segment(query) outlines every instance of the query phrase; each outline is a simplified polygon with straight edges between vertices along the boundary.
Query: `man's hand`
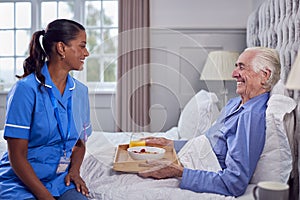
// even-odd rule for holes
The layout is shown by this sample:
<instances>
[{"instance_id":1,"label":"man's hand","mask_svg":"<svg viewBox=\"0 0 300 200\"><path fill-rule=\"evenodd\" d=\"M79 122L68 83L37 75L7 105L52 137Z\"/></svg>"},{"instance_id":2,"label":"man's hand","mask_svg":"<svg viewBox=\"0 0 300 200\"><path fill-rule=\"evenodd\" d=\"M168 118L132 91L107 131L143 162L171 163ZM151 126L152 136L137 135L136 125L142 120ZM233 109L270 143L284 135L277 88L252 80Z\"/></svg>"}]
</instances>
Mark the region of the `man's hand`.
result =
<instances>
[{"instance_id":1,"label":"man's hand","mask_svg":"<svg viewBox=\"0 0 300 200\"><path fill-rule=\"evenodd\" d=\"M173 144L173 141L162 137L147 137L146 139L145 137L146 146L158 146L162 147L167 146L173 146L174 142Z\"/></svg>"},{"instance_id":2,"label":"man's hand","mask_svg":"<svg viewBox=\"0 0 300 200\"><path fill-rule=\"evenodd\" d=\"M170 161L154 160L150 160L152 161L147 161L147 163L145 164L140 164L141 166L150 167L152 167L149 169L138 173L138 175L145 178L150 177L157 179L171 178L174 177L181 177L183 172L183 167Z\"/></svg>"}]
</instances>

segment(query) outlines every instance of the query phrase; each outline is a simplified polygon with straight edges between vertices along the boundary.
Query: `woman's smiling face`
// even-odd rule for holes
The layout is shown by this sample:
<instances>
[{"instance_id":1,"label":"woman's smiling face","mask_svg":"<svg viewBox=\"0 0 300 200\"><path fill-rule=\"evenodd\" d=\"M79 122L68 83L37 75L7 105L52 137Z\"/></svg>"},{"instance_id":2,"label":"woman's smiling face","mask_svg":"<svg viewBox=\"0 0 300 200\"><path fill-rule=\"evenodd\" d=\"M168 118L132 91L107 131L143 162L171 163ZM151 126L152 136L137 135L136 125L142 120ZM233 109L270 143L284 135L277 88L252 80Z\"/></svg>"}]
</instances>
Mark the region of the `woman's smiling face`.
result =
<instances>
[{"instance_id":1,"label":"woman's smiling face","mask_svg":"<svg viewBox=\"0 0 300 200\"><path fill-rule=\"evenodd\" d=\"M82 70L83 68L84 61L87 56L89 56L89 53L86 47L86 35L85 31L80 31L75 40L70 41L69 45L66 45L66 49L65 47L66 53L66 57L65 61L68 67L71 67L71 70Z\"/></svg>"},{"instance_id":2,"label":"woman's smiling face","mask_svg":"<svg viewBox=\"0 0 300 200\"><path fill-rule=\"evenodd\" d=\"M251 50L253 51L246 51L241 54L238 59L236 63L236 67L232 73L232 77L236 79L237 83L237 86L236 93L240 95L242 99L242 103L244 103L250 99L263 93L266 92L262 84L265 80L265 76L263 75L263 71L260 70L257 72L254 71L253 66L254 63L252 62L255 57L255 51Z\"/></svg>"}]
</instances>

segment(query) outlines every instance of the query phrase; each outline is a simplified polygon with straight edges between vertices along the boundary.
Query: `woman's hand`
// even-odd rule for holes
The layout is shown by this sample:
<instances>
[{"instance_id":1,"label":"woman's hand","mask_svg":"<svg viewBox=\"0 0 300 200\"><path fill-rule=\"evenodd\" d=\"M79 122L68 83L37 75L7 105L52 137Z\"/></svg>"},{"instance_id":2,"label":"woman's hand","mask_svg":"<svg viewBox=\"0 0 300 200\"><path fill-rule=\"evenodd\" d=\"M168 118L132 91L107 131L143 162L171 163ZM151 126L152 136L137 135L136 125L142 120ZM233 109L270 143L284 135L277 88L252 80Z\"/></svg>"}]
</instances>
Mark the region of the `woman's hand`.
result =
<instances>
[{"instance_id":1,"label":"woman's hand","mask_svg":"<svg viewBox=\"0 0 300 200\"><path fill-rule=\"evenodd\" d=\"M174 142L173 144L173 141L162 137L147 137L146 139L145 137L146 146L162 146L160 147L169 146L173 146Z\"/></svg>"},{"instance_id":2,"label":"woman's hand","mask_svg":"<svg viewBox=\"0 0 300 200\"><path fill-rule=\"evenodd\" d=\"M88 188L87 187L84 181L81 177L79 173L79 171L72 171L71 168L69 172L66 176L65 179L65 183L68 187L70 185L71 181L74 183L77 191L82 193L83 195L88 196L89 194Z\"/></svg>"},{"instance_id":3,"label":"woman's hand","mask_svg":"<svg viewBox=\"0 0 300 200\"><path fill-rule=\"evenodd\" d=\"M71 162L69 171L65 178L65 182L68 187L72 181L75 184L76 188L77 191L82 193L83 195L88 196L89 194L88 188L87 187L83 179L81 178L80 173L80 167L82 163L84 157L85 151L85 145L83 141L79 139L75 145L74 149L73 147L73 152L71 158Z\"/></svg>"},{"instance_id":4,"label":"woman's hand","mask_svg":"<svg viewBox=\"0 0 300 200\"><path fill-rule=\"evenodd\" d=\"M171 178L174 177L182 177L183 169L183 167L170 161L154 160L150 160L152 161L147 161L147 163L145 164L141 164L142 166L151 167L150 169L143 171L138 173L138 175L145 178L150 177L157 179Z\"/></svg>"}]
</instances>

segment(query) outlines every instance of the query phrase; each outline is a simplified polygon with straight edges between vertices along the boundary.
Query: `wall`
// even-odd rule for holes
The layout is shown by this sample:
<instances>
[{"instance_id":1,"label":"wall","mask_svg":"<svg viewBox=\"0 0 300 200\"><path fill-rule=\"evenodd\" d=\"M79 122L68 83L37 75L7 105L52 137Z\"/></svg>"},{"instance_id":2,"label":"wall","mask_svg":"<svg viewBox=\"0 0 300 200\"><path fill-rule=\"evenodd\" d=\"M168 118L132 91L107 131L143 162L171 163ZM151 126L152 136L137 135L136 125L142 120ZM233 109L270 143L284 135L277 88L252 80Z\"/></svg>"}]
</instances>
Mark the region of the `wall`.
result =
<instances>
[{"instance_id":1,"label":"wall","mask_svg":"<svg viewBox=\"0 0 300 200\"><path fill-rule=\"evenodd\" d=\"M260 6L260 5L265 1L267 0L253 0L253 10Z\"/></svg>"},{"instance_id":2,"label":"wall","mask_svg":"<svg viewBox=\"0 0 300 200\"><path fill-rule=\"evenodd\" d=\"M4 92L0 92L0 130L3 129L5 118L6 102L6 93Z\"/></svg>"},{"instance_id":3,"label":"wall","mask_svg":"<svg viewBox=\"0 0 300 200\"><path fill-rule=\"evenodd\" d=\"M223 107L224 96L221 94L223 90L224 86L222 81L208 81L200 80L200 75L206 60L208 52L216 50L224 50L241 52L246 46L246 40L245 29L210 29L201 28L197 29L179 29L175 30L163 29L156 29L152 31L151 70L151 104L153 105L151 111L151 119L156 121L151 123L151 131L166 131L177 124L181 111L190 98L196 94L199 90L204 89L216 93L220 101L220 107ZM235 96L235 81L226 81L226 87L229 91L229 98Z\"/></svg>"},{"instance_id":4,"label":"wall","mask_svg":"<svg viewBox=\"0 0 300 200\"><path fill-rule=\"evenodd\" d=\"M150 21L151 27L176 28L198 28L202 27L207 28L245 28L248 15L249 15L253 8L253 4L256 4L256 0L211 0L150 0L150 11L151 19Z\"/></svg>"},{"instance_id":5,"label":"wall","mask_svg":"<svg viewBox=\"0 0 300 200\"><path fill-rule=\"evenodd\" d=\"M240 51L245 47L245 30L247 18L252 9L263 0L186 0L150 0L150 21L152 29L151 34L151 78L152 82L151 91L151 131L164 131L176 125L181 111L191 96L202 88L208 89L220 94L221 83L210 82L208 83L199 80L200 74L208 52L212 50L222 49ZM115 131L114 113L113 109L114 103L114 94L110 93L98 93L91 91L90 95L91 107L91 118L94 130ZM0 93L0 129L3 127L5 115L5 99L6 93ZM229 82L225 84L229 87L230 92L229 96L234 95L234 83Z\"/></svg>"},{"instance_id":6,"label":"wall","mask_svg":"<svg viewBox=\"0 0 300 200\"><path fill-rule=\"evenodd\" d=\"M189 0L185 1L179 0L150 0L151 16L150 24L152 29L151 34L151 78L152 82L151 89L151 117L152 121L151 126L151 131L165 131L177 125L180 113L190 98L201 89L205 89L216 93L220 101L219 107L223 107L224 95L221 94L224 87L223 82L199 80L202 69L207 57L208 52L215 50L225 50L241 52L246 46L246 30L247 18L253 8L253 1L228 0L224 1L218 0ZM235 81L227 81L225 84L229 91L228 98L235 96Z\"/></svg>"},{"instance_id":7,"label":"wall","mask_svg":"<svg viewBox=\"0 0 300 200\"><path fill-rule=\"evenodd\" d=\"M92 127L93 125L93 130L114 132L116 127L115 122L114 112L115 102L115 94L110 92L103 92L99 93L99 92L90 91L89 95L90 103L90 112Z\"/></svg>"},{"instance_id":8,"label":"wall","mask_svg":"<svg viewBox=\"0 0 300 200\"><path fill-rule=\"evenodd\" d=\"M114 110L112 109L114 106L114 94L110 92L103 92L99 93L99 92L90 91L89 95L90 103L90 112L93 129L96 130L114 131L115 124L114 119L114 114L113 116ZM5 119L6 103L6 98L7 92L0 92L0 130L3 129Z\"/></svg>"}]
</instances>

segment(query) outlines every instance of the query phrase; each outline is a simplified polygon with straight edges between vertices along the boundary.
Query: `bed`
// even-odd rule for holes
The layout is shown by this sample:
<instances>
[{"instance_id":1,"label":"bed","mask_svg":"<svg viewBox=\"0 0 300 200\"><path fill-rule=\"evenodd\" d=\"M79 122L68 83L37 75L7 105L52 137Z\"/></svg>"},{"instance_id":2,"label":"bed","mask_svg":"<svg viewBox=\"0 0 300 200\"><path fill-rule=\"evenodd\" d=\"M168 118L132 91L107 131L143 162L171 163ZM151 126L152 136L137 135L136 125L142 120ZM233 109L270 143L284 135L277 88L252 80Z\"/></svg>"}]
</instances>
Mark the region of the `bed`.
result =
<instances>
[{"instance_id":1,"label":"bed","mask_svg":"<svg viewBox=\"0 0 300 200\"><path fill-rule=\"evenodd\" d=\"M95 132L91 137L87 143L88 151L83 164L82 174L87 181L91 191L91 199L130 199L130 198L141 199L253 199L252 190L256 183L265 180L270 180L290 183L290 199L296 200L299 199L299 160L298 156L299 124L299 93L296 91L288 91L283 87L286 80L292 64L296 56L300 43L300 12L298 0L266 0L249 16L247 28L247 46L264 46L276 48L280 54L282 68L281 75L281 80L277 86L273 89L271 98L268 103L267 118L267 128L266 143L264 149L253 177L244 195L237 198L214 194L202 193L197 193L179 189L178 186L179 180L175 179L156 180L150 179L143 179L134 174L116 172L112 170L113 157L118 144L128 143L129 139L130 133L117 133ZM215 108L216 99L213 98L214 95L210 93L210 102L205 102L207 106L201 106L204 100L200 94L202 90L190 100L181 113L178 126L171 129L163 133L154 133L154 136L161 136L172 139L189 139L193 140L195 131L202 132L211 125L217 112ZM199 125L198 121L205 122ZM198 116L192 119L191 116Z\"/></svg>"},{"instance_id":2,"label":"bed","mask_svg":"<svg viewBox=\"0 0 300 200\"><path fill-rule=\"evenodd\" d=\"M160 180L148 179L144 179L133 173L123 173L114 171L112 167L116 150L118 145L128 143L130 138L131 133L127 132L94 132L89 138L86 144L87 150L81 169L81 173L90 190L90 199L95 200L105 199L110 200L128 199L132 198L137 199L185 199L218 199L222 200L233 199L253 199L252 194L252 190L256 183L262 180L272 180L284 182L288 182L292 171L292 153L289 142L289 135L293 135L294 129L289 127L293 127L294 118L293 111L296 107L295 101L291 98L286 96L286 91L282 82L280 82L277 87L273 89L271 97L268 103L267 118L267 138L264 150L254 175L249 185L245 194L237 198L215 194L205 193L198 193L186 190L179 189L178 185L180 180L175 178ZM190 134L193 133L204 133L211 125L218 115L218 101L217 96L213 93L201 90L188 102L182 112L177 126L165 132L153 133L143 133L147 136L165 137L173 140L188 139L190 144L189 148L184 148L178 153L178 157L182 164L190 168L212 170L218 171L217 161L213 153L208 144L202 143L202 147L199 151L199 138L201 138L201 134ZM3 138L3 131L0 131L0 156L6 149L6 142ZM187 157L190 152L197 152L197 154Z\"/></svg>"},{"instance_id":3,"label":"bed","mask_svg":"<svg viewBox=\"0 0 300 200\"><path fill-rule=\"evenodd\" d=\"M135 174L116 172L112 169L113 159L118 145L128 143L130 138L130 133L126 132L113 133L105 132L94 132L90 137L87 143L87 153L82 168L81 172L87 183L91 192L91 199L127 199L131 198L140 199L181 199L185 198L190 199L235 199L237 198L215 194L201 193L196 193L191 191L179 189L179 180L175 178L162 180L146 179L141 178ZM292 152L289 142L289 135L294 135L294 128L286 128L289 127L294 127L294 117L293 112L296 107L295 101L291 98L284 95L287 92L283 89L284 85L280 82L279 86L274 89L271 97L268 103L269 105L267 112L267 141L256 171L249 185L245 194L237 199L252 199L252 190L255 184L262 180L271 180L283 182L288 182L292 171ZM157 133L143 133L147 136L151 136L164 137L177 140L183 139L196 140L198 135L188 134L196 130L200 133L205 131L213 122L218 113L216 94L201 90L186 105L181 115L177 126L165 132ZM208 154L213 152L206 150L210 148L204 148L204 155L201 159L201 164L204 169L214 170L214 160ZM178 154L179 160L185 165L191 167L190 163L194 163L195 160L189 162L181 151ZM196 116L194 121L188 117ZM189 149L196 148L192 144ZM195 155L195 159L199 157L199 155ZM198 124L199 120L203 123Z\"/></svg>"},{"instance_id":4,"label":"bed","mask_svg":"<svg viewBox=\"0 0 300 200\"><path fill-rule=\"evenodd\" d=\"M265 46L277 49L279 53L281 61L281 78L284 82L286 81L292 65L296 58L300 44L300 7L299 0L287 0L283 1L279 0L267 0L251 14L248 19L247 32L247 46ZM300 109L299 105L300 95L299 91L289 91L289 96L296 100L298 105L295 111L295 122L296 120L295 135L290 140L293 153L293 169L290 182L293 199L300 199L299 192L299 177L300 165L299 156L300 120Z\"/></svg>"},{"instance_id":5,"label":"bed","mask_svg":"<svg viewBox=\"0 0 300 200\"><path fill-rule=\"evenodd\" d=\"M104 200L135 199L170 199L174 200L178 199L213 199L227 200L231 199L248 200L253 199L252 190L256 183L263 180L271 180L285 182L289 183L291 187L290 192L290 199L294 200L299 199L299 168L298 161L299 119L299 109L296 105L300 95L295 91L287 91L284 87L284 83L299 47L300 23L300 11L298 14L299 0L266 0L263 4L254 11L249 17L247 29L247 46L266 46L276 48L280 53L282 65L282 73L281 80L273 90L268 104L267 115L267 128L266 143L264 149L253 177L244 195L237 198L215 194L203 193L197 193L177 188L180 180L175 178L160 180L148 179L144 179L132 173L125 173L117 172L112 169L113 161L117 146L120 144L125 144L129 142L130 132L93 132L86 143L87 151L81 169L81 173L87 184L90 190L90 199L95 200L106 199ZM218 100L215 94L201 89L186 105L180 116L177 126L165 132L153 133L143 133L147 136L164 137L175 140L188 139L193 142L202 136L194 134L197 133L204 133L207 128L212 124L218 114ZM0 131L0 156L6 149L6 144L2 137L3 131ZM184 152L179 152L178 156L184 166L191 163L185 159ZM208 162L204 167L209 167L212 161L211 157L208 156L203 159ZM210 151L203 153L210 156Z\"/></svg>"}]
</instances>

